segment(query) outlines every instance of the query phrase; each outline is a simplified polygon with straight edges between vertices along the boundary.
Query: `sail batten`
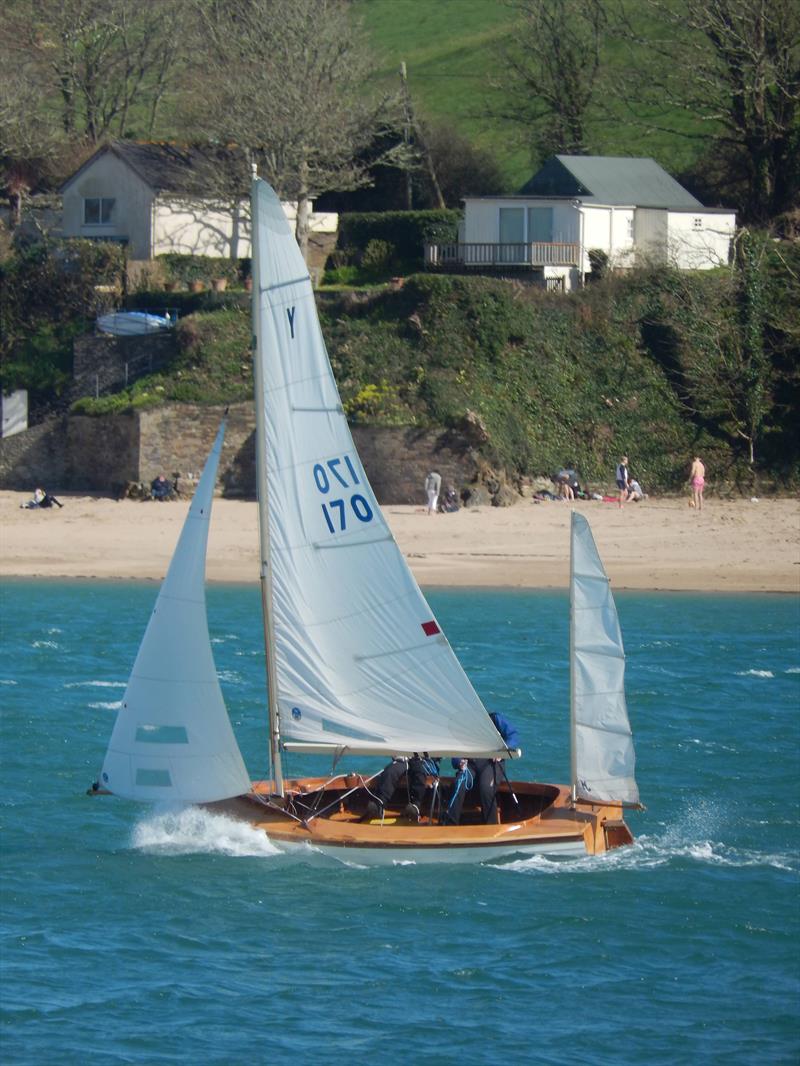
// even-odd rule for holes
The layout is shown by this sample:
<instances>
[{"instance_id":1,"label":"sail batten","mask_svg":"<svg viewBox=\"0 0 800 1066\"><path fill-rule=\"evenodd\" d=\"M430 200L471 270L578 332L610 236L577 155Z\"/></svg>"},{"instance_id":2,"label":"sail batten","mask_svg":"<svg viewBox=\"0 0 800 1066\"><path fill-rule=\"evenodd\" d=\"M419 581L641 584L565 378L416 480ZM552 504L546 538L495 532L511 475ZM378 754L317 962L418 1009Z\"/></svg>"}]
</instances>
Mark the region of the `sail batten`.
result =
<instances>
[{"instance_id":1,"label":"sail batten","mask_svg":"<svg viewBox=\"0 0 800 1066\"><path fill-rule=\"evenodd\" d=\"M331 744L326 732L336 728L339 746L358 751L366 729L381 737L380 753L446 748L466 755L503 750L499 735L448 643L423 629L434 617L389 530L354 446L320 329L314 296L298 246L272 189L261 180L253 182L254 258L258 287L257 404L261 406L264 434L256 443L267 484L271 579L270 613L275 655L272 678L281 740L287 745L295 742Z\"/></svg>"},{"instance_id":2,"label":"sail batten","mask_svg":"<svg viewBox=\"0 0 800 1066\"><path fill-rule=\"evenodd\" d=\"M624 692L625 653L614 599L588 523L582 515L573 511L571 526L571 714L573 794L577 799L638 804L639 794L635 779L635 757Z\"/></svg>"},{"instance_id":3,"label":"sail batten","mask_svg":"<svg viewBox=\"0 0 800 1066\"><path fill-rule=\"evenodd\" d=\"M224 433L223 423L198 485L176 548L146 630L116 720L102 770L101 782L110 791L125 798L150 801L212 802L248 792L250 782L228 718L211 650L205 606L205 556L213 492Z\"/></svg>"}]
</instances>

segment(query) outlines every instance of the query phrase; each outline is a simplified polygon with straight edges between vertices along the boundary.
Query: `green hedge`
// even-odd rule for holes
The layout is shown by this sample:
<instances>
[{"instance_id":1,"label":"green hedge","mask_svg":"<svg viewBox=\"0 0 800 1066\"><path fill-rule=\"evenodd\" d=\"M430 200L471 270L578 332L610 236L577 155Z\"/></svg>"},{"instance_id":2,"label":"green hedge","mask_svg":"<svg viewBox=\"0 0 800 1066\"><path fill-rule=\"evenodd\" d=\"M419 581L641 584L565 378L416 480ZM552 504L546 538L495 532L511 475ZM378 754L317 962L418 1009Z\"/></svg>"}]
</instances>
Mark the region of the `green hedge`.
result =
<instances>
[{"instance_id":1,"label":"green hedge","mask_svg":"<svg viewBox=\"0 0 800 1066\"><path fill-rule=\"evenodd\" d=\"M165 309L176 310L181 317L200 312L234 309L249 310L251 305L251 293L241 291L225 292L204 291L199 293L183 292L166 292L161 290L135 292L126 298L126 310L147 310L153 312L158 312Z\"/></svg>"},{"instance_id":2,"label":"green hedge","mask_svg":"<svg viewBox=\"0 0 800 1066\"><path fill-rule=\"evenodd\" d=\"M456 240L458 226L463 214L457 210L446 209L441 210L350 213L340 215L337 248L345 250L353 249L357 254L359 264L370 243L374 241L384 242L392 246L397 257L405 263L422 263L425 241L451 242Z\"/></svg>"},{"instance_id":3,"label":"green hedge","mask_svg":"<svg viewBox=\"0 0 800 1066\"><path fill-rule=\"evenodd\" d=\"M242 264L245 260L234 260L218 257L170 253L157 256L157 261L162 264L166 282L187 285L195 281L199 281L208 283L216 279L224 279L231 283L243 280Z\"/></svg>"}]
</instances>

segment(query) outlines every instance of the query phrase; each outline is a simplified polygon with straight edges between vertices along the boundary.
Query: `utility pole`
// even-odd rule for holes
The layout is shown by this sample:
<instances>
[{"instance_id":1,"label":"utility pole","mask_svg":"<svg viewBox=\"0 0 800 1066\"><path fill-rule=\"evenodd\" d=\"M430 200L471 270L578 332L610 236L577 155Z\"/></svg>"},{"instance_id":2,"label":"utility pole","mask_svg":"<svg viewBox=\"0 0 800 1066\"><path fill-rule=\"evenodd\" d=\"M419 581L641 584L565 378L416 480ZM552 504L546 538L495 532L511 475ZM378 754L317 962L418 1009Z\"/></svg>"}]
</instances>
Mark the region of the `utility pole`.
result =
<instances>
[{"instance_id":1,"label":"utility pole","mask_svg":"<svg viewBox=\"0 0 800 1066\"><path fill-rule=\"evenodd\" d=\"M406 62L402 61L400 67L401 88L403 100L404 120L404 142L406 150L406 154L410 154L412 131L415 137L416 144L424 159L433 190L437 206L443 210L446 206L438 181L432 157L424 138L421 126L415 118L411 96L408 86ZM413 194L411 169L406 169L406 208L411 211L413 205Z\"/></svg>"},{"instance_id":2,"label":"utility pole","mask_svg":"<svg viewBox=\"0 0 800 1066\"><path fill-rule=\"evenodd\" d=\"M406 210L413 210L413 185L410 164L410 140L412 121L410 95L408 90L406 62L402 61L400 65L400 75L404 117L403 136L406 162L405 167L406 199Z\"/></svg>"}]
</instances>

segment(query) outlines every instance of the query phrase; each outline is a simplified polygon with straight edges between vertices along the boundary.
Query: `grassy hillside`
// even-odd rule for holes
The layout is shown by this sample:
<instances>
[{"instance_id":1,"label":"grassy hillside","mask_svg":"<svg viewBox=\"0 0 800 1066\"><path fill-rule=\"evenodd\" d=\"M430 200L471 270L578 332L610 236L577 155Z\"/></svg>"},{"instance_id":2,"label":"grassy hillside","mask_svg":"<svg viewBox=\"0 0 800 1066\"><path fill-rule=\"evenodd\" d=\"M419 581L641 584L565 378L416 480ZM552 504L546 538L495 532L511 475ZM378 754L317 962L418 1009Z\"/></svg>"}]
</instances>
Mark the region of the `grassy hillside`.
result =
<instances>
[{"instance_id":1,"label":"grassy hillside","mask_svg":"<svg viewBox=\"0 0 800 1066\"><path fill-rule=\"evenodd\" d=\"M489 82L502 71L498 52L514 33L514 12L498 0L357 0L356 5L379 63L375 73L375 83L387 88L398 87L400 61L406 61L409 88L415 107L424 118L450 125L478 146L491 150L507 178L507 191L516 191L539 165L520 141L521 131L489 117ZM595 154L652 156L674 175L691 164L703 147L657 129L628 126L618 111L610 110L607 96L589 117L591 148ZM606 62L609 69L632 62L629 47L609 40Z\"/></svg>"}]
</instances>

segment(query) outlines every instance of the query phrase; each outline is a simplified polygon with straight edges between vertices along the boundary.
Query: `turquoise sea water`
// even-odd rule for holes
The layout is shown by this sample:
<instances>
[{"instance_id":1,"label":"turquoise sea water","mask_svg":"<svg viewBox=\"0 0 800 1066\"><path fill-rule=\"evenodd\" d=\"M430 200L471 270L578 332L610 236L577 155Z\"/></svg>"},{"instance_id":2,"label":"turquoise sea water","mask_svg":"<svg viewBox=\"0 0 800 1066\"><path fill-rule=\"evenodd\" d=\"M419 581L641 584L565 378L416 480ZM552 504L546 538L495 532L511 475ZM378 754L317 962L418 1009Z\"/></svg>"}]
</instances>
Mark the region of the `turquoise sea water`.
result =
<instances>
[{"instance_id":1,"label":"turquoise sea water","mask_svg":"<svg viewBox=\"0 0 800 1066\"><path fill-rule=\"evenodd\" d=\"M260 1064L393 1061L399 1063L796 1063L800 1054L800 856L798 852L798 722L800 715L800 602L796 598L617 594L628 657L628 701L636 739L639 785L648 811L630 818L638 842L599 859L517 861L504 866L358 868L330 860L281 856L255 831L200 812L153 812L112 798L90 799L83 792L98 772L119 700L156 593L156 585L6 582L2 587L2 1058L8 1064ZM428 590L431 604L487 705L514 719L523 734L526 755L516 775L561 781L568 776L567 598L565 594ZM209 590L209 615L218 668L241 748L253 776L266 772L261 634L258 589L216 586ZM294 756L288 772L326 768Z\"/></svg>"}]
</instances>

